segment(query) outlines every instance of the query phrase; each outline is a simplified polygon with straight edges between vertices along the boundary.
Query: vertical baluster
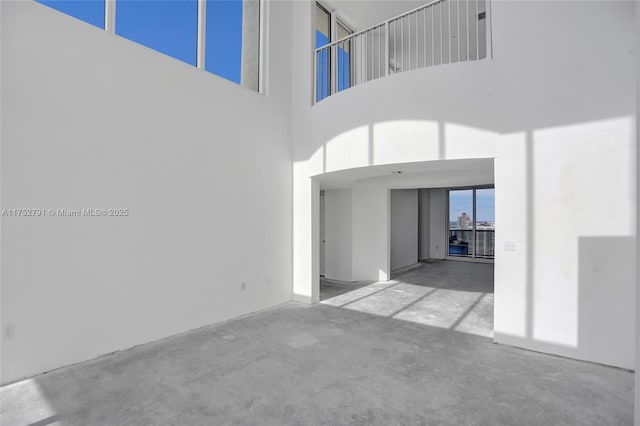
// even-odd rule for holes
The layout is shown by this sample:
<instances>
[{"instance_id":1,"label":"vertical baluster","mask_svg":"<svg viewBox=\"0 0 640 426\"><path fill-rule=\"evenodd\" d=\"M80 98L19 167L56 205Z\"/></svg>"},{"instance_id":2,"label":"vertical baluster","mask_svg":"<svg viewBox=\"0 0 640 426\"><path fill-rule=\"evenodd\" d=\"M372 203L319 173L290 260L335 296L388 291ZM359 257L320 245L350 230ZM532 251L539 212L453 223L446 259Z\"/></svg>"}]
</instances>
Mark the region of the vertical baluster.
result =
<instances>
[{"instance_id":1,"label":"vertical baluster","mask_svg":"<svg viewBox=\"0 0 640 426\"><path fill-rule=\"evenodd\" d=\"M376 79L375 78L375 69L374 64L375 56L374 58L375 48L375 33L373 28L370 32L371 34L371 71L370 80Z\"/></svg>"},{"instance_id":2,"label":"vertical baluster","mask_svg":"<svg viewBox=\"0 0 640 426\"><path fill-rule=\"evenodd\" d=\"M389 42L391 38L390 35L390 24L387 20L384 25L384 64L383 68L385 77L390 74L389 69L390 68L389 61Z\"/></svg>"},{"instance_id":3,"label":"vertical baluster","mask_svg":"<svg viewBox=\"0 0 640 426\"><path fill-rule=\"evenodd\" d=\"M480 60L479 39L479 0L475 0L476 4L475 10L476 12L475 18L476 34L476 59Z\"/></svg>"},{"instance_id":4,"label":"vertical baluster","mask_svg":"<svg viewBox=\"0 0 640 426\"><path fill-rule=\"evenodd\" d=\"M410 20L411 14L407 15L408 36L408 52L407 50L408 56L409 64L408 66L408 70L411 70L412 68L411 46L411 18Z\"/></svg>"},{"instance_id":5,"label":"vertical baluster","mask_svg":"<svg viewBox=\"0 0 640 426\"><path fill-rule=\"evenodd\" d=\"M418 25L418 16L419 10L415 10L414 14L416 18L416 53L415 51L416 59L416 69L420 68L420 53L418 53L418 47L420 43L419 44L418 38L420 35L420 25Z\"/></svg>"},{"instance_id":6,"label":"vertical baluster","mask_svg":"<svg viewBox=\"0 0 640 426\"><path fill-rule=\"evenodd\" d=\"M461 48L460 41L460 32L461 34L460 25L460 1L462 0L456 0L457 8L457 42L458 48L457 46L458 52L458 61L459 63L461 59L461 55L460 48Z\"/></svg>"},{"instance_id":7,"label":"vertical baluster","mask_svg":"<svg viewBox=\"0 0 640 426\"><path fill-rule=\"evenodd\" d=\"M448 42L449 52L448 57L449 63L452 63L452 40L451 33L452 35L451 20L451 1L453 0L447 0L448 8Z\"/></svg>"},{"instance_id":8,"label":"vertical baluster","mask_svg":"<svg viewBox=\"0 0 640 426\"><path fill-rule=\"evenodd\" d=\"M378 71L378 78L382 76L382 53L381 49L382 45L382 28L380 25L378 28L378 46L377 51L378 63L377 67Z\"/></svg>"},{"instance_id":9,"label":"vertical baluster","mask_svg":"<svg viewBox=\"0 0 640 426\"><path fill-rule=\"evenodd\" d=\"M404 23L404 17L400 17L401 29L401 49L400 47L402 58L401 67L400 71L404 71Z\"/></svg>"},{"instance_id":10,"label":"vertical baluster","mask_svg":"<svg viewBox=\"0 0 640 426\"><path fill-rule=\"evenodd\" d=\"M429 7L431 7L431 20L432 50L432 66L435 66L435 30L434 26L435 20L435 3L434 5Z\"/></svg>"},{"instance_id":11,"label":"vertical baluster","mask_svg":"<svg viewBox=\"0 0 640 426\"><path fill-rule=\"evenodd\" d=\"M365 41L365 82L369 81L369 31L365 31L364 35Z\"/></svg>"},{"instance_id":12,"label":"vertical baluster","mask_svg":"<svg viewBox=\"0 0 640 426\"><path fill-rule=\"evenodd\" d=\"M360 83L366 82L366 50L365 45L364 34L360 34L359 36L360 40L360 44L362 48L361 67L361 78Z\"/></svg>"},{"instance_id":13,"label":"vertical baluster","mask_svg":"<svg viewBox=\"0 0 640 426\"><path fill-rule=\"evenodd\" d=\"M344 61L343 52L344 54L343 46L343 42L337 44L336 48L337 50L337 79L336 77L337 83L337 92L344 90L343 81L343 70L342 68L344 64L343 59Z\"/></svg>"},{"instance_id":14,"label":"vertical baluster","mask_svg":"<svg viewBox=\"0 0 640 426\"><path fill-rule=\"evenodd\" d=\"M325 77L323 80L324 87L323 88L323 94L326 94L325 98L329 94L330 90L330 72L329 68L330 64L329 60L330 50L329 48L325 48L323 57L324 63L324 69Z\"/></svg>"},{"instance_id":15,"label":"vertical baluster","mask_svg":"<svg viewBox=\"0 0 640 426\"><path fill-rule=\"evenodd\" d=\"M427 41L427 27L428 29L427 20L427 13L428 7L423 8L424 13L423 17L424 29L424 63L425 69L428 65L427 54L428 54Z\"/></svg>"},{"instance_id":16,"label":"vertical baluster","mask_svg":"<svg viewBox=\"0 0 640 426\"><path fill-rule=\"evenodd\" d=\"M470 23L471 19L469 16L469 11L470 13L469 6L469 2L473 0L465 0L467 4L467 12L466 16L467 24L467 61L471 61L471 40L470 36L471 30L469 23Z\"/></svg>"},{"instance_id":17,"label":"vertical baluster","mask_svg":"<svg viewBox=\"0 0 640 426\"><path fill-rule=\"evenodd\" d=\"M397 56L397 44L398 40L397 33L397 20L393 22L394 30L394 38L393 36L394 42L394 47L393 45L394 53L394 64L395 62L394 71L394 75L397 71L397 65L398 61Z\"/></svg>"},{"instance_id":18,"label":"vertical baluster","mask_svg":"<svg viewBox=\"0 0 640 426\"><path fill-rule=\"evenodd\" d=\"M444 55L443 38L444 32L443 34L443 29L444 21L443 14L444 10L443 3L442 1L439 3L440 17L440 64L444 64Z\"/></svg>"}]
</instances>

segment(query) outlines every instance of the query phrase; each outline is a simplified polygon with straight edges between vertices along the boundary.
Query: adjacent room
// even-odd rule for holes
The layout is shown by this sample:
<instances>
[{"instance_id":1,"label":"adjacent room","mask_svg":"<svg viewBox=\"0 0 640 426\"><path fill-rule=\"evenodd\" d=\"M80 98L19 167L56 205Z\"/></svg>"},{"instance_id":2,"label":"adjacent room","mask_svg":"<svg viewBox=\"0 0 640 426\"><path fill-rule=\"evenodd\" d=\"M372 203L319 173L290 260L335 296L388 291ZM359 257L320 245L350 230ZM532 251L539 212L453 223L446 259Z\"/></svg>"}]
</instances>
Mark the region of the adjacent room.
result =
<instances>
[{"instance_id":1,"label":"adjacent room","mask_svg":"<svg viewBox=\"0 0 640 426\"><path fill-rule=\"evenodd\" d=\"M353 276L350 250L355 244L351 230L353 205L353 189L325 189L320 192L320 295L321 303L344 308L493 338L493 317L495 230L495 191L491 185L477 185L469 187L389 189L389 255L390 281L359 280ZM487 161L488 175L492 171ZM395 170L392 175L403 174Z\"/></svg>"}]
</instances>

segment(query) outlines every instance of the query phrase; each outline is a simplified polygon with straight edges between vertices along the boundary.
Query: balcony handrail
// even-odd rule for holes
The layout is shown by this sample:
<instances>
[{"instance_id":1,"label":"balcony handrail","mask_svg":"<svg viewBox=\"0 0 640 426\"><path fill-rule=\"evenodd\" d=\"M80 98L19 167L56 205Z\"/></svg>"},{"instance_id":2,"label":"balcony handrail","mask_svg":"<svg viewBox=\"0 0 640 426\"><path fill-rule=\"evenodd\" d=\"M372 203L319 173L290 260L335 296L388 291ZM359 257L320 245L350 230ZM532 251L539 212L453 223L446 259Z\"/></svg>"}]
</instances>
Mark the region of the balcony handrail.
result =
<instances>
[{"instance_id":1,"label":"balcony handrail","mask_svg":"<svg viewBox=\"0 0 640 426\"><path fill-rule=\"evenodd\" d=\"M421 10L432 6L445 0L434 0L430 2L422 5L386 20L362 30L352 33L346 36L341 39L326 44L315 49L315 53L327 48L341 43L349 39L360 35L377 28L383 26L385 26L389 23Z\"/></svg>"},{"instance_id":2,"label":"balcony handrail","mask_svg":"<svg viewBox=\"0 0 640 426\"><path fill-rule=\"evenodd\" d=\"M424 4L385 20L377 24L321 46L313 50L314 85L313 96L314 103L341 91L386 76L412 70L452 63L493 58L491 22L491 0L432 0Z\"/></svg>"}]
</instances>

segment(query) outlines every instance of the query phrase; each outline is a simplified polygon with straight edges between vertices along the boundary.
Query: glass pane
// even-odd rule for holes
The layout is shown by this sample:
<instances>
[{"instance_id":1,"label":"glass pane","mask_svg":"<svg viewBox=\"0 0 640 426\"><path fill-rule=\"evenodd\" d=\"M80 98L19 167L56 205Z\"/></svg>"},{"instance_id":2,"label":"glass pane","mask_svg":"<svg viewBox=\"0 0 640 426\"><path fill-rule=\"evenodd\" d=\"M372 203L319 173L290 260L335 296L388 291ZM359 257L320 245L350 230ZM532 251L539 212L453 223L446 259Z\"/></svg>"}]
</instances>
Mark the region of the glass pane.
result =
<instances>
[{"instance_id":1,"label":"glass pane","mask_svg":"<svg viewBox=\"0 0 640 426\"><path fill-rule=\"evenodd\" d=\"M473 232L473 190L453 190L449 192L449 256L472 256Z\"/></svg>"},{"instance_id":2,"label":"glass pane","mask_svg":"<svg viewBox=\"0 0 640 426\"><path fill-rule=\"evenodd\" d=\"M328 96L330 91L330 74L329 49L323 49L317 53L316 61L317 59L317 99L318 101ZM316 4L316 48L319 48L329 43L330 37L330 14L321 7Z\"/></svg>"},{"instance_id":3,"label":"glass pane","mask_svg":"<svg viewBox=\"0 0 640 426\"><path fill-rule=\"evenodd\" d=\"M480 257L493 258L495 251L495 191L492 187L491 189L480 189L476 190L476 243L476 257Z\"/></svg>"},{"instance_id":4,"label":"glass pane","mask_svg":"<svg viewBox=\"0 0 640 426\"><path fill-rule=\"evenodd\" d=\"M338 54L337 59L338 60L337 67L338 77L337 75L338 91L346 89L350 87L350 40L347 40L338 44L337 49Z\"/></svg>"},{"instance_id":5,"label":"glass pane","mask_svg":"<svg viewBox=\"0 0 640 426\"><path fill-rule=\"evenodd\" d=\"M104 29L105 25L105 0L36 0L40 3L48 6L61 12L93 25L98 27Z\"/></svg>"},{"instance_id":6,"label":"glass pane","mask_svg":"<svg viewBox=\"0 0 640 426\"><path fill-rule=\"evenodd\" d=\"M337 40L340 40L346 37L352 33L353 32L349 30L340 23L338 21L337 26Z\"/></svg>"},{"instance_id":7,"label":"glass pane","mask_svg":"<svg viewBox=\"0 0 640 426\"><path fill-rule=\"evenodd\" d=\"M316 49L329 43L330 35L330 15L325 9L320 6L316 4Z\"/></svg>"},{"instance_id":8,"label":"glass pane","mask_svg":"<svg viewBox=\"0 0 640 426\"><path fill-rule=\"evenodd\" d=\"M205 55L205 69L210 72L234 82L241 84L243 17L243 0L207 0L206 8L207 12Z\"/></svg>"},{"instance_id":9,"label":"glass pane","mask_svg":"<svg viewBox=\"0 0 640 426\"><path fill-rule=\"evenodd\" d=\"M118 0L116 4L116 33L123 37L141 44L192 65L196 65L197 23L197 0Z\"/></svg>"}]
</instances>

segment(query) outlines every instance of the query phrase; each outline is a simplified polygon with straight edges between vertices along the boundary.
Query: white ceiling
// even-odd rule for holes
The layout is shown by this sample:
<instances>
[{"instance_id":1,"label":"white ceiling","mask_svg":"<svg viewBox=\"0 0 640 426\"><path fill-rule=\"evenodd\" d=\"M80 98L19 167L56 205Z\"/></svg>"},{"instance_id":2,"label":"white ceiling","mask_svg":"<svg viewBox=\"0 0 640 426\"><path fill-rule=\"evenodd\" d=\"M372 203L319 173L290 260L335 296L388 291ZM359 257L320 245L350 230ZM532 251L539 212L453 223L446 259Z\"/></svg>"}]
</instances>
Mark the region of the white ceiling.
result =
<instances>
[{"instance_id":1,"label":"white ceiling","mask_svg":"<svg viewBox=\"0 0 640 426\"><path fill-rule=\"evenodd\" d=\"M393 188L420 188L451 187L494 183L494 159L467 159L465 160L446 160L374 166L344 170L320 175L315 178L319 184L321 189L334 189L347 188L357 185L378 185ZM394 171L402 171L402 174L393 174Z\"/></svg>"},{"instance_id":2,"label":"white ceiling","mask_svg":"<svg viewBox=\"0 0 640 426\"><path fill-rule=\"evenodd\" d=\"M424 0L420 1L412 0L332 0L323 2L323 3L334 9L338 15L344 19L346 24L353 26L356 31L362 30L377 24L425 4L429 2Z\"/></svg>"}]
</instances>

